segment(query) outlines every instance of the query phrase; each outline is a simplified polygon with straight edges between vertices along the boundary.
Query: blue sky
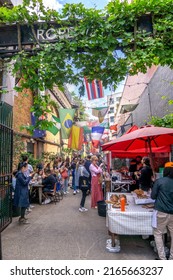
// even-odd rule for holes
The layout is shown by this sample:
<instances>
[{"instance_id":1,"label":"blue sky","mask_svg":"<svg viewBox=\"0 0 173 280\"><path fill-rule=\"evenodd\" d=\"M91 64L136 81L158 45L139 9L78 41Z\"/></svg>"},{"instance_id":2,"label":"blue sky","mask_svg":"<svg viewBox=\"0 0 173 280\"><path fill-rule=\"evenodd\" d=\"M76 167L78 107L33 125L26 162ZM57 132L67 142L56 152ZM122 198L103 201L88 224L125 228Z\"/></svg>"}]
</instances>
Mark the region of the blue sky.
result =
<instances>
[{"instance_id":1,"label":"blue sky","mask_svg":"<svg viewBox=\"0 0 173 280\"><path fill-rule=\"evenodd\" d=\"M60 0L56 1L63 5L66 3L72 4L72 3L76 4L81 2L82 3L88 8L95 7L98 9L102 9L107 5L108 1L109 0Z\"/></svg>"},{"instance_id":2,"label":"blue sky","mask_svg":"<svg viewBox=\"0 0 173 280\"><path fill-rule=\"evenodd\" d=\"M76 4L78 3L82 3L86 6L84 7L91 8L102 9L106 6L109 1L110 0L50 0L52 1L48 0L43 0L44 5L47 6L52 7L50 8L58 9L62 8L63 5L67 3L72 4L72 3Z\"/></svg>"},{"instance_id":3,"label":"blue sky","mask_svg":"<svg viewBox=\"0 0 173 280\"><path fill-rule=\"evenodd\" d=\"M111 0L50 0L43 0L44 4L44 5L57 10L62 8L64 4L68 3L70 4L74 3L75 4L79 3L83 3L85 7L89 8L104 9L104 8L108 3ZM103 107L107 105L107 97L109 94L110 96L112 92L108 89L104 89L104 98L88 101L87 97L87 93L83 99L83 103L87 105L85 106L89 108L95 107L99 107L103 106ZM77 88L73 85L68 85L69 92L70 91L74 91L77 95L78 93L78 92ZM121 84L117 89L116 92L118 92L122 91L123 87Z\"/></svg>"}]
</instances>

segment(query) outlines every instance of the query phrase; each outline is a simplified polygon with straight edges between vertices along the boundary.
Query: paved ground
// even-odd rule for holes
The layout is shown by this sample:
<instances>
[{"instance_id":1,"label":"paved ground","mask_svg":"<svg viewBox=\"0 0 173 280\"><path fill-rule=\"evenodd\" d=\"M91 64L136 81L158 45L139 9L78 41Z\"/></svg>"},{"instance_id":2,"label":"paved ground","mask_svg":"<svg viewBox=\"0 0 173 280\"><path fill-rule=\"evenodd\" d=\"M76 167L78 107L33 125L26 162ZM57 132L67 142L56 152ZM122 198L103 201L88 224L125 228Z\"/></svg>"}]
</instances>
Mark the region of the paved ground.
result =
<instances>
[{"instance_id":1,"label":"paved ground","mask_svg":"<svg viewBox=\"0 0 173 280\"><path fill-rule=\"evenodd\" d=\"M144 240L139 236L120 236L121 250L119 253L111 253L106 250L106 241L109 237L107 232L106 223L106 218L102 217L98 215L97 209L90 209L90 195L87 198L85 207L89 208L89 212L83 213L78 211L81 195L82 194L73 195L70 189L70 193L61 201L55 205L54 203L42 205L35 204L35 208L33 210L28 216L30 224L26 225L18 225L18 218L13 218L13 222L2 233L2 254L4 260L83 260L147 260L154 259L156 256L149 244L149 240Z\"/></svg>"}]
</instances>

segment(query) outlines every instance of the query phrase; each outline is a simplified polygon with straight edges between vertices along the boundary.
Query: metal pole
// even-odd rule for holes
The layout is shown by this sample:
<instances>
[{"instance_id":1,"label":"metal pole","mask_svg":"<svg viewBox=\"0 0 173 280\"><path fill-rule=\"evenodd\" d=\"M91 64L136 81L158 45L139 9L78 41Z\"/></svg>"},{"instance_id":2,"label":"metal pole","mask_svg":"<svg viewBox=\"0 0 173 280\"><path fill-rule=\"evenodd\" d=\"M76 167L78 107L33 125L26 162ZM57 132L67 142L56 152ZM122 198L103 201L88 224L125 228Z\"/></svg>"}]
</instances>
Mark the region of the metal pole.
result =
<instances>
[{"instance_id":1,"label":"metal pole","mask_svg":"<svg viewBox=\"0 0 173 280\"><path fill-rule=\"evenodd\" d=\"M150 113L150 117L154 116L152 114L152 106L151 102L150 89L150 84L148 84L148 93L149 105Z\"/></svg>"}]
</instances>

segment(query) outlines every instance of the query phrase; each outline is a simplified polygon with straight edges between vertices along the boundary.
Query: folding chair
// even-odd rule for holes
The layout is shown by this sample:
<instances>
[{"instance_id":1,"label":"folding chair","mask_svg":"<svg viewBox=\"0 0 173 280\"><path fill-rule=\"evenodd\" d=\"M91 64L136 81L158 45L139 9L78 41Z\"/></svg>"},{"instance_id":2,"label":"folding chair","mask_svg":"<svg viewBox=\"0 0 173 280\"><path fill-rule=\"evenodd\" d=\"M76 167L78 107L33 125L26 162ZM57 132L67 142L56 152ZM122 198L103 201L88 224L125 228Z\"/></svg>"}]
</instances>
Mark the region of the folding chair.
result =
<instances>
[{"instance_id":1,"label":"folding chair","mask_svg":"<svg viewBox=\"0 0 173 280\"><path fill-rule=\"evenodd\" d=\"M55 205L57 201L58 203L60 200L60 196L56 189L56 182L54 185L54 189L49 191L50 192L47 192L45 193L49 196L51 196L51 201L55 202Z\"/></svg>"}]
</instances>

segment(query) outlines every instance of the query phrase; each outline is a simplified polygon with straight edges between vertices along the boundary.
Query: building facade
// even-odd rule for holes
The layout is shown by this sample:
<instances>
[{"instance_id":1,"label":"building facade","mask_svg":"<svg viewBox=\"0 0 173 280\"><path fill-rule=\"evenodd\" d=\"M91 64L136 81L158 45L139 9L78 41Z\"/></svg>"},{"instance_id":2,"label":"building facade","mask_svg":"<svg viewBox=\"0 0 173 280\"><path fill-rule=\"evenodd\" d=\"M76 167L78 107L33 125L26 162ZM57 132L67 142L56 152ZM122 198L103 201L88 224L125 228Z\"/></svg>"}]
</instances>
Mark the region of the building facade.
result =
<instances>
[{"instance_id":1,"label":"building facade","mask_svg":"<svg viewBox=\"0 0 173 280\"><path fill-rule=\"evenodd\" d=\"M118 126L118 136L120 136L126 131L133 125L142 126L150 123L152 116L162 117L168 113L172 111L173 106L168 104L168 101L173 99L173 86L172 84L173 70L166 66L165 67L159 66L154 66L148 70L146 74L140 73L137 75L127 77L121 99L115 116Z\"/></svg>"}]
</instances>

